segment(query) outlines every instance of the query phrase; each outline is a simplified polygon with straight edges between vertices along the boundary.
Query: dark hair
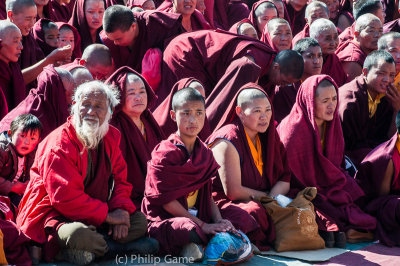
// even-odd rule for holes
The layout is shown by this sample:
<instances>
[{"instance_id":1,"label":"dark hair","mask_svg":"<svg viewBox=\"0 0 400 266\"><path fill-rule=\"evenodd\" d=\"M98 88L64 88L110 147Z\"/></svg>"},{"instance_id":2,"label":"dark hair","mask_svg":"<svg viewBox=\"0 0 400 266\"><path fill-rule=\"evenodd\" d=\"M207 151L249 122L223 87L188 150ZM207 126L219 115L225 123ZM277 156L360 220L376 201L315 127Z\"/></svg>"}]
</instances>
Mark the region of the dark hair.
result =
<instances>
[{"instance_id":1,"label":"dark hair","mask_svg":"<svg viewBox=\"0 0 400 266\"><path fill-rule=\"evenodd\" d=\"M124 32L128 31L132 24L136 22L136 19L132 11L132 10L125 6L119 5L113 5L106 9L106 10L103 17L103 28L105 32L112 33L116 31L116 30L120 30Z\"/></svg>"},{"instance_id":2,"label":"dark hair","mask_svg":"<svg viewBox=\"0 0 400 266\"><path fill-rule=\"evenodd\" d=\"M43 130L42 125L38 118L37 117L33 115L28 113L29 114L24 114L20 115L13 119L10 125L11 136L20 128L21 128L23 133L25 133L30 132L28 131L34 132L38 131L40 136Z\"/></svg>"},{"instance_id":3,"label":"dark hair","mask_svg":"<svg viewBox=\"0 0 400 266\"><path fill-rule=\"evenodd\" d=\"M6 11L11 10L14 14L18 14L23 12L24 10L24 8L29 7L35 6L36 7L34 0L6 0Z\"/></svg>"},{"instance_id":4,"label":"dark hair","mask_svg":"<svg viewBox=\"0 0 400 266\"><path fill-rule=\"evenodd\" d=\"M205 100L198 90L188 87L186 87L182 89L177 91L173 96L172 101L172 109L175 111L185 103L191 101L199 101L203 103L205 106Z\"/></svg>"},{"instance_id":5,"label":"dark hair","mask_svg":"<svg viewBox=\"0 0 400 266\"><path fill-rule=\"evenodd\" d=\"M355 20L356 20L361 16L368 13L373 13L382 8L382 5L380 0L360 0L356 2L353 9L353 15Z\"/></svg>"},{"instance_id":6,"label":"dark hair","mask_svg":"<svg viewBox=\"0 0 400 266\"><path fill-rule=\"evenodd\" d=\"M377 50L372 52L366 57L366 58L363 65L363 68L365 68L369 71L372 67L376 67L379 61L383 60L387 63L390 63L395 64L395 62L391 54L384 50Z\"/></svg>"},{"instance_id":7,"label":"dark hair","mask_svg":"<svg viewBox=\"0 0 400 266\"><path fill-rule=\"evenodd\" d=\"M287 49L289 50L284 50L278 53L274 59L274 62L278 63L280 67L280 72L286 76L290 76L297 79L300 79L303 74L304 70L304 60L300 53L296 51Z\"/></svg>"},{"instance_id":8,"label":"dark hair","mask_svg":"<svg viewBox=\"0 0 400 266\"><path fill-rule=\"evenodd\" d=\"M305 37L307 38L303 38L296 42L296 43L293 48L293 50L301 54L302 54L310 47L320 47L320 46L317 40L313 38L309 37Z\"/></svg>"}]
</instances>

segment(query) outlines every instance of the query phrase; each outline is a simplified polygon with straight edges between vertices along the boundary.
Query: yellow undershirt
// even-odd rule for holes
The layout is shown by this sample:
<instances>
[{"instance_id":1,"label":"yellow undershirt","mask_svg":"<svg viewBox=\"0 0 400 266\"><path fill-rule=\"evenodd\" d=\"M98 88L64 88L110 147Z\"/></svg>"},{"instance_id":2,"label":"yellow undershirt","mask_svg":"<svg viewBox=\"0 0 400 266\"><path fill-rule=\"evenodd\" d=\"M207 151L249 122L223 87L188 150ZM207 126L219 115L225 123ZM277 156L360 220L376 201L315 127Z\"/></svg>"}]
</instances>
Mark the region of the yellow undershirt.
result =
<instances>
[{"instance_id":1,"label":"yellow undershirt","mask_svg":"<svg viewBox=\"0 0 400 266\"><path fill-rule=\"evenodd\" d=\"M395 78L394 83L394 85L399 92L400 90L400 74L399 72Z\"/></svg>"},{"instance_id":2,"label":"yellow undershirt","mask_svg":"<svg viewBox=\"0 0 400 266\"><path fill-rule=\"evenodd\" d=\"M196 203L198 194L198 190L195 191L190 193L189 194L187 198L187 202L188 206L189 209L194 207Z\"/></svg>"},{"instance_id":3,"label":"yellow undershirt","mask_svg":"<svg viewBox=\"0 0 400 266\"><path fill-rule=\"evenodd\" d=\"M8 263L5 256L4 248L4 244L3 239L4 241L4 236L1 230L0 231L0 265L8 265Z\"/></svg>"},{"instance_id":4,"label":"yellow undershirt","mask_svg":"<svg viewBox=\"0 0 400 266\"><path fill-rule=\"evenodd\" d=\"M246 131L245 131L247 139L250 149L254 162L261 176L262 176L263 172L262 150L261 144L258 133L256 136L256 146L258 147L255 147L253 143L249 137Z\"/></svg>"},{"instance_id":5,"label":"yellow undershirt","mask_svg":"<svg viewBox=\"0 0 400 266\"><path fill-rule=\"evenodd\" d=\"M386 95L384 94L380 94L375 98L377 99L373 100L368 90L367 89L368 96L368 100L369 114L369 118L371 118L375 115L378 105L383 97Z\"/></svg>"},{"instance_id":6,"label":"yellow undershirt","mask_svg":"<svg viewBox=\"0 0 400 266\"><path fill-rule=\"evenodd\" d=\"M396 143L396 147L400 155L400 134L398 134L398 137Z\"/></svg>"}]
</instances>

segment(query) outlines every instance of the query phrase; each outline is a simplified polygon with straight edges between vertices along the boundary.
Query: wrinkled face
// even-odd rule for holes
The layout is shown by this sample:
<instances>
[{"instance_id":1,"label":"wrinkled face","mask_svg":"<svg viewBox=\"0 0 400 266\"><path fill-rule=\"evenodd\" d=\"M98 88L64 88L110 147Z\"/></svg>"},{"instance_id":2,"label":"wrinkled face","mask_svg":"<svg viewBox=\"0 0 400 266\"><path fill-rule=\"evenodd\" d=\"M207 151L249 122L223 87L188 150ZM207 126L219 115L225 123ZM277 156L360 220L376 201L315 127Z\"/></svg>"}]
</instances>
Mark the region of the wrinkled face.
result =
<instances>
[{"instance_id":1,"label":"wrinkled face","mask_svg":"<svg viewBox=\"0 0 400 266\"><path fill-rule=\"evenodd\" d=\"M339 10L339 4L340 4L339 0L321 0L328 6L329 12L329 19L334 19L338 16Z\"/></svg>"},{"instance_id":2,"label":"wrinkled face","mask_svg":"<svg viewBox=\"0 0 400 266\"><path fill-rule=\"evenodd\" d=\"M379 94L385 94L389 85L394 82L395 74L396 74L395 69L395 64L388 63L383 60L379 60L376 65L371 67L369 71L365 68L363 70L363 75L369 89Z\"/></svg>"},{"instance_id":3,"label":"wrinkled face","mask_svg":"<svg viewBox=\"0 0 400 266\"><path fill-rule=\"evenodd\" d=\"M315 7L309 11L309 18L307 19L307 23L310 25L316 20L320 18L323 18L328 19L328 16L324 8L320 7Z\"/></svg>"},{"instance_id":4,"label":"wrinkled face","mask_svg":"<svg viewBox=\"0 0 400 266\"><path fill-rule=\"evenodd\" d=\"M274 8L265 8L261 7L263 12L262 13L261 15L256 17L257 27L260 32L263 32L264 28L270 19L277 18L278 16L277 10Z\"/></svg>"},{"instance_id":5,"label":"wrinkled face","mask_svg":"<svg viewBox=\"0 0 400 266\"><path fill-rule=\"evenodd\" d=\"M10 29L6 34L6 38L3 38L2 42L2 46L0 50L0 59L8 64L10 62L17 62L21 54L22 48L23 50L22 40L22 36L19 30L17 29Z\"/></svg>"},{"instance_id":6,"label":"wrinkled face","mask_svg":"<svg viewBox=\"0 0 400 266\"><path fill-rule=\"evenodd\" d=\"M387 46L389 47L385 50L388 52L392 55L395 61L396 67L396 74L400 72L400 39L398 38L396 39L392 38L388 41Z\"/></svg>"},{"instance_id":7,"label":"wrinkled face","mask_svg":"<svg viewBox=\"0 0 400 266\"><path fill-rule=\"evenodd\" d=\"M203 128L205 119L205 107L202 101L188 101L174 111L173 110L170 112L172 120L176 122L177 124L179 135L182 137L188 137L193 138L197 136Z\"/></svg>"},{"instance_id":8,"label":"wrinkled face","mask_svg":"<svg viewBox=\"0 0 400 266\"><path fill-rule=\"evenodd\" d=\"M110 66L105 66L100 64L94 65L96 66L91 66L87 64L85 66L89 71L92 75L94 79L99 80L104 80L108 78L113 71L113 69L114 69L112 65Z\"/></svg>"},{"instance_id":9,"label":"wrinkled face","mask_svg":"<svg viewBox=\"0 0 400 266\"><path fill-rule=\"evenodd\" d=\"M334 54L337 48L339 41L337 29L334 27L331 28L326 30L320 33L320 35L316 38L321 47L323 55L327 55Z\"/></svg>"},{"instance_id":10,"label":"wrinkled face","mask_svg":"<svg viewBox=\"0 0 400 266\"><path fill-rule=\"evenodd\" d=\"M285 13L284 10L284 6L282 1L270 1L273 2L278 11L278 15L280 18L284 18Z\"/></svg>"},{"instance_id":11,"label":"wrinkled face","mask_svg":"<svg viewBox=\"0 0 400 266\"><path fill-rule=\"evenodd\" d=\"M335 87L332 85L328 86L324 87L318 86L317 91L316 89L315 106L315 120L318 124L322 124L322 122L328 121L332 121L333 119L337 104L337 95Z\"/></svg>"},{"instance_id":12,"label":"wrinkled face","mask_svg":"<svg viewBox=\"0 0 400 266\"><path fill-rule=\"evenodd\" d=\"M78 107L80 124L84 121L90 124L100 126L103 124L107 115L109 107L107 103L107 98L105 94L101 90L97 89L94 89L90 91L83 94Z\"/></svg>"},{"instance_id":13,"label":"wrinkled face","mask_svg":"<svg viewBox=\"0 0 400 266\"><path fill-rule=\"evenodd\" d=\"M270 37L275 48L279 51L290 49L292 40L292 33L290 27L285 23L281 23L283 24L277 24L271 29L270 33Z\"/></svg>"},{"instance_id":14,"label":"wrinkled face","mask_svg":"<svg viewBox=\"0 0 400 266\"><path fill-rule=\"evenodd\" d=\"M36 6L32 6L26 8L21 12L17 14L11 12L10 21L14 23L20 30L23 36L27 36L34 25L36 21L37 11L37 10Z\"/></svg>"},{"instance_id":15,"label":"wrinkled face","mask_svg":"<svg viewBox=\"0 0 400 266\"><path fill-rule=\"evenodd\" d=\"M196 9L202 13L203 15L205 11L206 10L206 6L204 2L204 0L197 0Z\"/></svg>"},{"instance_id":16,"label":"wrinkled face","mask_svg":"<svg viewBox=\"0 0 400 266\"><path fill-rule=\"evenodd\" d=\"M304 60L304 75L311 76L320 74L322 70L323 60L322 51L320 47L318 46L311 46L301 54Z\"/></svg>"},{"instance_id":17,"label":"wrinkled face","mask_svg":"<svg viewBox=\"0 0 400 266\"><path fill-rule=\"evenodd\" d=\"M123 112L129 116L133 116L138 117L146 110L148 101L147 97L147 93L143 81L139 78L133 79L127 80L126 85L126 90L125 101L122 107Z\"/></svg>"},{"instance_id":18,"label":"wrinkled face","mask_svg":"<svg viewBox=\"0 0 400 266\"><path fill-rule=\"evenodd\" d=\"M307 0L288 0L287 2L297 11L299 11L307 4Z\"/></svg>"},{"instance_id":19,"label":"wrinkled face","mask_svg":"<svg viewBox=\"0 0 400 266\"><path fill-rule=\"evenodd\" d=\"M197 0L173 0L173 3L174 11L183 15L191 15L194 11L196 8Z\"/></svg>"},{"instance_id":20,"label":"wrinkled face","mask_svg":"<svg viewBox=\"0 0 400 266\"><path fill-rule=\"evenodd\" d=\"M48 4L49 2L49 0L34 0L35 4L38 6L44 6Z\"/></svg>"},{"instance_id":21,"label":"wrinkled face","mask_svg":"<svg viewBox=\"0 0 400 266\"><path fill-rule=\"evenodd\" d=\"M102 25L103 16L105 11L104 3L103 0L86 0L85 5L85 11L84 9L86 20L90 29L91 30L95 30L99 29Z\"/></svg>"},{"instance_id":22,"label":"wrinkled face","mask_svg":"<svg viewBox=\"0 0 400 266\"><path fill-rule=\"evenodd\" d=\"M60 45L60 41L59 43L60 38L59 38L60 36L58 28L50 28L45 30L44 29L44 33L45 41L49 46L58 48Z\"/></svg>"},{"instance_id":23,"label":"wrinkled face","mask_svg":"<svg viewBox=\"0 0 400 266\"><path fill-rule=\"evenodd\" d=\"M69 29L65 27L62 27L59 32L60 38L59 37L60 43L59 47L65 47L63 46L71 45L71 50L73 51L75 47L75 37L72 30Z\"/></svg>"},{"instance_id":24,"label":"wrinkled face","mask_svg":"<svg viewBox=\"0 0 400 266\"><path fill-rule=\"evenodd\" d=\"M238 30L238 34L243 35L257 39L258 39L258 35L255 29L251 24L247 23L243 23L243 24L239 26Z\"/></svg>"},{"instance_id":25,"label":"wrinkled face","mask_svg":"<svg viewBox=\"0 0 400 266\"><path fill-rule=\"evenodd\" d=\"M360 32L358 38L356 35L356 37L359 42L362 49L362 50L367 51L369 52L378 49L377 44L379 39L382 35L383 31L382 27L382 23L378 20L373 20Z\"/></svg>"},{"instance_id":26,"label":"wrinkled face","mask_svg":"<svg viewBox=\"0 0 400 266\"><path fill-rule=\"evenodd\" d=\"M125 32L118 29L111 33L107 32L105 32L107 36L110 40L114 42L115 45L124 46L129 46L133 43L135 31L134 30L137 24L135 23L134 22L130 28L126 31Z\"/></svg>"},{"instance_id":27,"label":"wrinkled face","mask_svg":"<svg viewBox=\"0 0 400 266\"><path fill-rule=\"evenodd\" d=\"M19 127L16 132L13 133L11 137L12 137L12 143L16 149L16 150L18 154L23 156L33 151L37 145L39 143L40 139L39 131L33 131L33 133L30 129L28 132L23 132L22 128L20 127Z\"/></svg>"},{"instance_id":28,"label":"wrinkled face","mask_svg":"<svg viewBox=\"0 0 400 266\"><path fill-rule=\"evenodd\" d=\"M270 103L266 97L264 98L257 98L251 101L253 102L242 107L236 107L236 113L239 117L241 121L247 132L264 133L268 129L269 125L272 115L272 108Z\"/></svg>"},{"instance_id":29,"label":"wrinkled face","mask_svg":"<svg viewBox=\"0 0 400 266\"><path fill-rule=\"evenodd\" d=\"M145 2L144 2L142 6L144 10L154 10L156 9L155 4L153 0L149 0Z\"/></svg>"}]
</instances>

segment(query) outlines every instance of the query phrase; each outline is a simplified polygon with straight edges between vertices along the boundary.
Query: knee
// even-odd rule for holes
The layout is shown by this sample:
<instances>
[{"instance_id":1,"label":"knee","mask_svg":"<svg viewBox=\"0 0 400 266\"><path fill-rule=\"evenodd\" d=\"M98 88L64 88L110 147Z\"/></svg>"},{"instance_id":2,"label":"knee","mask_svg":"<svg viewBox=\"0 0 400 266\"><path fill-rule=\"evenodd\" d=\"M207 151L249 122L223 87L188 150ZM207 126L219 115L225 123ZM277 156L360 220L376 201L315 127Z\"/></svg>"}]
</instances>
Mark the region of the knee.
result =
<instances>
[{"instance_id":1,"label":"knee","mask_svg":"<svg viewBox=\"0 0 400 266\"><path fill-rule=\"evenodd\" d=\"M73 223L68 223L61 226L57 231L59 242L61 248L74 249L87 250L91 250L93 243L102 242L101 240L105 241L102 235L97 232L95 226L88 226L80 222L71 222Z\"/></svg>"}]
</instances>

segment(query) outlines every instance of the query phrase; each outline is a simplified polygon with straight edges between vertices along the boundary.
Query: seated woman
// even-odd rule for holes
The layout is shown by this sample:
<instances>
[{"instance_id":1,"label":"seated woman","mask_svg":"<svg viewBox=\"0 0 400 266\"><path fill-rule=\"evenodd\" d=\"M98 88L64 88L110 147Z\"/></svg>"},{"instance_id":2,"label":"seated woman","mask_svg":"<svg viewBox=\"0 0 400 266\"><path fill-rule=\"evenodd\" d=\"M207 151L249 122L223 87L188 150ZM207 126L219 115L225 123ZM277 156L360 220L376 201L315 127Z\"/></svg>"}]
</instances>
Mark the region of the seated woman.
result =
<instances>
[{"instance_id":1,"label":"seated woman","mask_svg":"<svg viewBox=\"0 0 400 266\"><path fill-rule=\"evenodd\" d=\"M243 35L257 39L258 39L257 31L249 19L246 18L232 25L232 27L228 31L239 35Z\"/></svg>"},{"instance_id":2,"label":"seated woman","mask_svg":"<svg viewBox=\"0 0 400 266\"><path fill-rule=\"evenodd\" d=\"M269 20L279 17L279 14L277 9L275 5L269 1L267 0L261 0L254 3L250 12L249 19L253 25L256 29L258 37L258 39L260 39L264 30L264 29L267 24Z\"/></svg>"},{"instance_id":3,"label":"seated woman","mask_svg":"<svg viewBox=\"0 0 400 266\"><path fill-rule=\"evenodd\" d=\"M81 39L78 30L74 27L67 23L61 22L56 22L57 27L58 25L59 31L59 35L60 47L63 47L67 45L71 45L72 54L71 58L71 62L77 58L81 58L82 57L81 44Z\"/></svg>"},{"instance_id":4,"label":"seated woman","mask_svg":"<svg viewBox=\"0 0 400 266\"><path fill-rule=\"evenodd\" d=\"M277 18L269 20L264 30L261 39L261 41L267 44L277 53L284 50L291 49L293 36L289 23L285 20L281 18Z\"/></svg>"},{"instance_id":5,"label":"seated woman","mask_svg":"<svg viewBox=\"0 0 400 266\"><path fill-rule=\"evenodd\" d=\"M272 106L268 97L261 87L254 83L248 83L241 88L231 102L215 131L208 139L209 144L216 160L220 166L218 173L218 177L213 179L213 197L221 211L222 217L231 221L234 226L246 233L251 241L261 250L268 250L275 237L275 233L272 221L264 208L258 200L262 197L267 195L274 196L286 194L289 190L291 174L287 162L284 148L280 141L275 127Z\"/></svg>"},{"instance_id":6,"label":"seated woman","mask_svg":"<svg viewBox=\"0 0 400 266\"><path fill-rule=\"evenodd\" d=\"M360 232L355 230L373 230L376 226L376 219L364 212L353 202L363 196L363 192L353 179L349 176L341 166L344 155L344 141L339 117L337 109L337 88L332 78L326 75L315 75L304 81L299 90L295 104L290 113L279 125L278 130L281 139L287 151L288 162L295 178L291 184L293 193L306 187L317 187L318 191L317 197L313 201L317 215L316 218L321 234L325 241L327 247L337 246L343 248L346 243L345 231L349 242L355 242L359 240L372 240L372 234Z\"/></svg>"},{"instance_id":7,"label":"seated woman","mask_svg":"<svg viewBox=\"0 0 400 266\"><path fill-rule=\"evenodd\" d=\"M83 50L91 44L96 43L102 44L99 34L102 29L102 23L106 5L104 0L76 0L72 14L72 15L68 23L73 26L78 30L81 37L81 49Z\"/></svg>"},{"instance_id":8,"label":"seated woman","mask_svg":"<svg viewBox=\"0 0 400 266\"><path fill-rule=\"evenodd\" d=\"M120 148L123 156L127 164L127 179L133 186L131 198L136 208L140 209L144 191L146 172L147 174L147 161L151 159L151 153L155 146L161 142L165 137L149 109L154 105L156 98L154 93L144 78L139 73L128 67L122 67L116 71L107 79L106 83L116 86L120 90L121 98L121 103L114 112L111 124L120 130L121 134Z\"/></svg>"},{"instance_id":9,"label":"seated woman","mask_svg":"<svg viewBox=\"0 0 400 266\"><path fill-rule=\"evenodd\" d=\"M186 1L178 0L166 0L156 9L159 11L169 12L174 13L178 13L182 14L182 25L184 29L188 32L199 30L208 29L213 29L201 13L196 9L196 5L192 4L189 9L185 6L187 5ZM191 3L195 3L194 1Z\"/></svg>"},{"instance_id":10,"label":"seated woman","mask_svg":"<svg viewBox=\"0 0 400 266\"><path fill-rule=\"evenodd\" d=\"M185 78L178 81L173 87L168 97L154 110L153 115L155 119L164 133L166 137L173 133L177 131L177 125L172 119L170 115L170 110L172 110L172 100L173 96L177 91L187 87L193 88L199 91L205 99L205 91L203 86L200 81L194 78ZM211 133L210 126L206 116L204 123L204 127L199 134L199 138L204 141L208 138Z\"/></svg>"}]
</instances>

